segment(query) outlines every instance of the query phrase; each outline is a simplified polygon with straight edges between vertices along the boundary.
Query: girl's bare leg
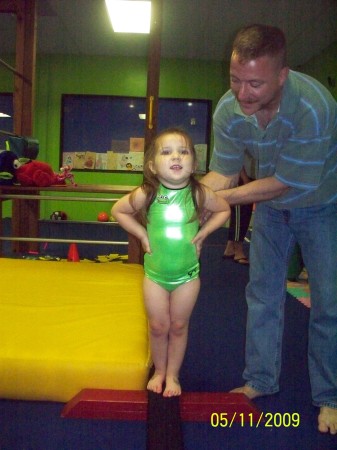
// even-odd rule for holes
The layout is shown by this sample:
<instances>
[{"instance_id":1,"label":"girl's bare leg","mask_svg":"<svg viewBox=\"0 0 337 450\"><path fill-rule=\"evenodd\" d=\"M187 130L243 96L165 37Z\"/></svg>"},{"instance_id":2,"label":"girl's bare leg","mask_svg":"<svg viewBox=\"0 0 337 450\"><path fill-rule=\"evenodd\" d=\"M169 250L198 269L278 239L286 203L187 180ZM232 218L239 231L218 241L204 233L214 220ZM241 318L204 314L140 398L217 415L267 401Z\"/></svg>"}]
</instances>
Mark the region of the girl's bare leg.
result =
<instances>
[{"instance_id":1,"label":"girl's bare leg","mask_svg":"<svg viewBox=\"0 0 337 450\"><path fill-rule=\"evenodd\" d=\"M169 337L170 317L170 311L169 292L167 291L157 284L145 277L143 285L144 289L144 300L149 322L149 329L151 352L153 361L155 368L155 373L149 381L147 387L147 389L157 393L161 393L163 388L163 384L165 380L167 367L168 341Z\"/></svg>"},{"instance_id":2,"label":"girl's bare leg","mask_svg":"<svg viewBox=\"0 0 337 450\"><path fill-rule=\"evenodd\" d=\"M185 354L187 344L189 320L198 296L200 287L200 279L195 279L180 286L170 294L170 324L168 346L168 354L166 376L166 386L163 395L167 397L177 396L181 394L181 387L179 381L179 373Z\"/></svg>"}]
</instances>

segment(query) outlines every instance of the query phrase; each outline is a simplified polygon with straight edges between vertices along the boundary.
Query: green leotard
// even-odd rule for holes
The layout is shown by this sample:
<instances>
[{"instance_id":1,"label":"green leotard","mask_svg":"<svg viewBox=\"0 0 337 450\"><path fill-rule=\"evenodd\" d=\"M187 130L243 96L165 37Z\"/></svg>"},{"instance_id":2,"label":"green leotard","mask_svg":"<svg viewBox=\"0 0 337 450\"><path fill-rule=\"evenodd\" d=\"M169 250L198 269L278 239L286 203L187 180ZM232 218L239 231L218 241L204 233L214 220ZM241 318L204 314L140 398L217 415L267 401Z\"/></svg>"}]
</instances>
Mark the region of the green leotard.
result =
<instances>
[{"instance_id":1,"label":"green leotard","mask_svg":"<svg viewBox=\"0 0 337 450\"><path fill-rule=\"evenodd\" d=\"M152 254L145 254L144 259L144 265L145 275L150 279L169 291L173 290L182 284L199 277L199 263L195 245L191 243L198 231L199 227L199 222L197 218L190 219L194 217L195 209L193 201L190 186L180 189L170 189L160 185L157 195L149 210L147 228Z\"/></svg>"}]
</instances>

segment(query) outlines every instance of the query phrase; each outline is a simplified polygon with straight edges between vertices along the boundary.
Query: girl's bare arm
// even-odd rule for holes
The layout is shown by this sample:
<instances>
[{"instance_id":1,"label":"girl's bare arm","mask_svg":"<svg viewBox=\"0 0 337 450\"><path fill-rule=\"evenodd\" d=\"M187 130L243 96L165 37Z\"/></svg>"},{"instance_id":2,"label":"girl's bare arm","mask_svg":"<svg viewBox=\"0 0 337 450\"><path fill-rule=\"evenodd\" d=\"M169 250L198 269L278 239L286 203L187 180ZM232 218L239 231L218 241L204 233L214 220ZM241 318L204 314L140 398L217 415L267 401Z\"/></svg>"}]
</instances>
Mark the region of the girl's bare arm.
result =
<instances>
[{"instance_id":1,"label":"girl's bare arm","mask_svg":"<svg viewBox=\"0 0 337 450\"><path fill-rule=\"evenodd\" d=\"M146 252L151 253L147 232L145 227L137 220L136 215L138 211L142 208L145 202L145 195L141 188L137 188L134 192L134 201L132 206L130 200L130 193L124 196L116 202L112 208L111 213L112 215L117 221L125 230L133 235L141 241L143 249Z\"/></svg>"}]
</instances>

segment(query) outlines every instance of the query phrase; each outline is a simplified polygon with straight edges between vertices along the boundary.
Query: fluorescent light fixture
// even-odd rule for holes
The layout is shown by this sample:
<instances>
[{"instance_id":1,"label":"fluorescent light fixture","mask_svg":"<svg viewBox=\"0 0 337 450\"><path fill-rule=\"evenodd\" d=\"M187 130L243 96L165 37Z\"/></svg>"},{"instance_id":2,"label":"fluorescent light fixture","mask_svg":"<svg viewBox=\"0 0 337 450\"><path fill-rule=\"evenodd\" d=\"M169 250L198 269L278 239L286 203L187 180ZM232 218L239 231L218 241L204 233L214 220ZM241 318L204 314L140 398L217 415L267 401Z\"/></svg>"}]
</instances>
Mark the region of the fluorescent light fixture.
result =
<instances>
[{"instance_id":1,"label":"fluorescent light fixture","mask_svg":"<svg viewBox=\"0 0 337 450\"><path fill-rule=\"evenodd\" d=\"M106 5L114 32L133 33L150 33L151 13L151 1L125 0L105 0Z\"/></svg>"},{"instance_id":2,"label":"fluorescent light fixture","mask_svg":"<svg viewBox=\"0 0 337 450\"><path fill-rule=\"evenodd\" d=\"M10 115L0 112L0 118L11 117Z\"/></svg>"}]
</instances>

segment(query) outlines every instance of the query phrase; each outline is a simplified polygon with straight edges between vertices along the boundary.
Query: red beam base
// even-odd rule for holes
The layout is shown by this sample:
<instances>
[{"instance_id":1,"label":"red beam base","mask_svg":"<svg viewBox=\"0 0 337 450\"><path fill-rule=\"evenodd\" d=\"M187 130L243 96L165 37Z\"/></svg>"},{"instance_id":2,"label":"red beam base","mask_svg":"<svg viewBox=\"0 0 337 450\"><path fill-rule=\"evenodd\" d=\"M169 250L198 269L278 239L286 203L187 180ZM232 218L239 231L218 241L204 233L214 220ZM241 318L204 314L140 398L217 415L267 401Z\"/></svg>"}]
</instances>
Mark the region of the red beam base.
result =
<instances>
[{"instance_id":1,"label":"red beam base","mask_svg":"<svg viewBox=\"0 0 337 450\"><path fill-rule=\"evenodd\" d=\"M71 400L66 405L61 414L63 418L105 419L116 420L147 420L148 402L148 391L127 391L96 389L84 389ZM249 399L244 394L204 392L184 392L179 398L181 420L185 421L206 422L211 420L212 414L219 414L219 420L228 420L228 422L241 422L249 420L251 422L258 422L262 417L261 413Z\"/></svg>"}]
</instances>

